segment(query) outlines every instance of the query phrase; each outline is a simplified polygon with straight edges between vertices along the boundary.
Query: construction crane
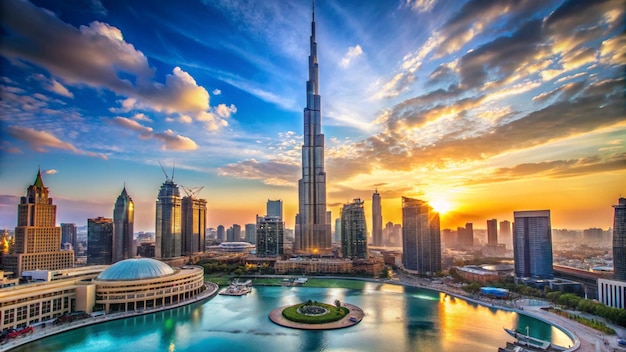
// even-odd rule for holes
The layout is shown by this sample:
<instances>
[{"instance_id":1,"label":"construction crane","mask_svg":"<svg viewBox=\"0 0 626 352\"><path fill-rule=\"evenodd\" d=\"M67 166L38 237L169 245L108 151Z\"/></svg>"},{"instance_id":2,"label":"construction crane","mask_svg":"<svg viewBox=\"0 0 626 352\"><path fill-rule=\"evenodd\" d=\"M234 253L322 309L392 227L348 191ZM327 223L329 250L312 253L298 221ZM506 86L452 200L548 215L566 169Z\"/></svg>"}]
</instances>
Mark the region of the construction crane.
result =
<instances>
[{"instance_id":1,"label":"construction crane","mask_svg":"<svg viewBox=\"0 0 626 352\"><path fill-rule=\"evenodd\" d=\"M175 163L173 163L172 177L170 179L165 169L160 161L159 160L159 164L166 178L167 183L168 182L173 181L175 169Z\"/></svg>"},{"instance_id":2,"label":"construction crane","mask_svg":"<svg viewBox=\"0 0 626 352\"><path fill-rule=\"evenodd\" d=\"M188 187L181 185L181 187L187 195L188 197L195 198L198 194L204 187L205 186L195 187Z\"/></svg>"}]
</instances>

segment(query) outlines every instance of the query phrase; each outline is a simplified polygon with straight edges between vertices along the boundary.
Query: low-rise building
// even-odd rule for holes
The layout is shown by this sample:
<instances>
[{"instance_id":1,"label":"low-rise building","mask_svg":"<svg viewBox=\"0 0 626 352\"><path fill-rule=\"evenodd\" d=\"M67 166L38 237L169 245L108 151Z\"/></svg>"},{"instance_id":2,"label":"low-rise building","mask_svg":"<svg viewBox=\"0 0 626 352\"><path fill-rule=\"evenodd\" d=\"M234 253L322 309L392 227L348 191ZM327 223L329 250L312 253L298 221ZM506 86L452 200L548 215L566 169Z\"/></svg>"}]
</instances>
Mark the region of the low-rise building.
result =
<instances>
[{"instance_id":1,"label":"low-rise building","mask_svg":"<svg viewBox=\"0 0 626 352\"><path fill-rule=\"evenodd\" d=\"M611 307L623 309L626 309L626 281L622 281L607 279L598 279L598 289L599 301L604 304Z\"/></svg>"}]
</instances>

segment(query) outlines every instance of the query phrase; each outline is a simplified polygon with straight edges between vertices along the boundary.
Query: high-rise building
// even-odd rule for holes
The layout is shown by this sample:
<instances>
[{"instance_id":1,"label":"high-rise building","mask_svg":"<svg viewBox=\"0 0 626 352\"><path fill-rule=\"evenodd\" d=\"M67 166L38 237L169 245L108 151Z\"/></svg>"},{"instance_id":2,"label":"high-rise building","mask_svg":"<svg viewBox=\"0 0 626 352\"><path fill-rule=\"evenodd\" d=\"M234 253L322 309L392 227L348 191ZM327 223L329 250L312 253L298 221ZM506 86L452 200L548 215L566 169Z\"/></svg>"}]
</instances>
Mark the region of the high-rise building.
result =
<instances>
[{"instance_id":1,"label":"high-rise building","mask_svg":"<svg viewBox=\"0 0 626 352\"><path fill-rule=\"evenodd\" d=\"M216 236L217 240L221 242L225 241L226 237L226 233L225 228L223 225L219 225L217 228L216 232Z\"/></svg>"},{"instance_id":2,"label":"high-rise building","mask_svg":"<svg viewBox=\"0 0 626 352\"><path fill-rule=\"evenodd\" d=\"M333 242L337 243L341 241L341 218L337 218L336 220L335 218L335 227L334 231Z\"/></svg>"},{"instance_id":3,"label":"high-rise building","mask_svg":"<svg viewBox=\"0 0 626 352\"><path fill-rule=\"evenodd\" d=\"M10 272L19 277L23 271L36 270L55 270L73 267L74 261L74 252L70 250L61 250L62 229L56 226L56 207L53 203L53 199L49 197L49 189L44 186L40 170L39 169L34 184L28 187L26 196L21 198L18 205L17 220L17 225L14 238L15 242L11 254L2 255L2 264L4 272Z\"/></svg>"},{"instance_id":4,"label":"high-rise building","mask_svg":"<svg viewBox=\"0 0 626 352\"><path fill-rule=\"evenodd\" d=\"M77 240L77 228L76 224L72 223L61 223L61 244L70 243L74 251L76 256Z\"/></svg>"},{"instance_id":5,"label":"high-rise building","mask_svg":"<svg viewBox=\"0 0 626 352\"><path fill-rule=\"evenodd\" d=\"M504 220L499 223L499 242L505 244L506 248L512 248L511 224L509 220L507 220Z\"/></svg>"},{"instance_id":6,"label":"high-rise building","mask_svg":"<svg viewBox=\"0 0 626 352\"><path fill-rule=\"evenodd\" d=\"M330 223L327 219L326 198L326 174L324 170L324 136L321 132L321 98L319 94L319 78L317 54L317 46L315 38L315 22L314 11L311 24L310 49L308 74L309 78L306 84L306 98L307 102L304 112L304 142L302 148L302 177L299 181L299 212L296 216L295 223L295 235L294 252L308 254L327 254L332 253Z\"/></svg>"},{"instance_id":7,"label":"high-rise building","mask_svg":"<svg viewBox=\"0 0 626 352\"><path fill-rule=\"evenodd\" d=\"M457 227L457 243L460 248L465 249L470 249L473 247L474 241L473 223L466 223L464 227Z\"/></svg>"},{"instance_id":8,"label":"high-rise building","mask_svg":"<svg viewBox=\"0 0 626 352\"><path fill-rule=\"evenodd\" d=\"M183 254L187 255L205 251L207 207L207 201L204 199L197 198L190 194L190 195L182 198L181 207L181 217L182 221L181 226L181 233L182 241L181 245Z\"/></svg>"},{"instance_id":9,"label":"high-rise building","mask_svg":"<svg viewBox=\"0 0 626 352\"><path fill-rule=\"evenodd\" d=\"M548 279L553 277L553 263L550 210L541 210L539 211L514 211L514 218L513 239L515 278Z\"/></svg>"},{"instance_id":10,"label":"high-rise building","mask_svg":"<svg viewBox=\"0 0 626 352\"><path fill-rule=\"evenodd\" d=\"M267 216L269 216L278 217L282 222L283 216L283 204L282 200L269 200L268 198L266 206L266 212Z\"/></svg>"},{"instance_id":11,"label":"high-rise building","mask_svg":"<svg viewBox=\"0 0 626 352\"><path fill-rule=\"evenodd\" d=\"M384 246L383 240L382 215L381 200L381 196L376 189L372 197L372 226L373 246Z\"/></svg>"},{"instance_id":12,"label":"high-rise building","mask_svg":"<svg viewBox=\"0 0 626 352\"><path fill-rule=\"evenodd\" d=\"M156 258L168 258L179 257L182 253L181 218L181 199L178 186L173 181L173 177L169 178L166 174L166 180L162 185L159 192L156 204L156 235L155 254Z\"/></svg>"},{"instance_id":13,"label":"high-rise building","mask_svg":"<svg viewBox=\"0 0 626 352\"><path fill-rule=\"evenodd\" d=\"M256 248L257 256L262 257L274 257L281 256L284 252L283 244L284 242L284 222L278 216L266 216L264 217L256 216Z\"/></svg>"},{"instance_id":14,"label":"high-rise building","mask_svg":"<svg viewBox=\"0 0 626 352\"><path fill-rule=\"evenodd\" d=\"M439 214L432 209L427 202L421 200L404 197L402 197L402 238L403 256L402 254L403 265L406 269L418 271L421 274L431 275L441 271L441 254L440 221Z\"/></svg>"},{"instance_id":15,"label":"high-rise building","mask_svg":"<svg viewBox=\"0 0 626 352\"><path fill-rule=\"evenodd\" d=\"M99 217L97 218L88 219L88 226L87 259L87 264L94 265L108 265L112 264L113 254L113 219L109 218Z\"/></svg>"},{"instance_id":16,"label":"high-rise building","mask_svg":"<svg viewBox=\"0 0 626 352\"><path fill-rule=\"evenodd\" d=\"M357 198L352 203L344 204L341 213L341 247L343 258L360 259L368 259L367 238L367 233L365 216L363 207L364 202Z\"/></svg>"},{"instance_id":17,"label":"high-rise building","mask_svg":"<svg viewBox=\"0 0 626 352\"><path fill-rule=\"evenodd\" d=\"M613 251L614 273L614 280L626 281L626 198L620 197L618 201L618 205L614 205L613 241Z\"/></svg>"},{"instance_id":18,"label":"high-rise building","mask_svg":"<svg viewBox=\"0 0 626 352\"><path fill-rule=\"evenodd\" d=\"M237 224L233 224L226 232L226 241L229 242L237 242L241 241L241 226Z\"/></svg>"},{"instance_id":19,"label":"high-rise building","mask_svg":"<svg viewBox=\"0 0 626 352\"><path fill-rule=\"evenodd\" d=\"M489 246L497 246L498 242L498 232L497 225L498 227L497 219L490 219L492 220L487 220L487 235L488 241L487 241Z\"/></svg>"},{"instance_id":20,"label":"high-rise building","mask_svg":"<svg viewBox=\"0 0 626 352\"><path fill-rule=\"evenodd\" d=\"M252 243L252 244L256 243L256 239L257 237L256 232L256 228L257 224L246 224L245 227L245 242ZM258 215L257 217L257 222L258 220Z\"/></svg>"},{"instance_id":21,"label":"high-rise building","mask_svg":"<svg viewBox=\"0 0 626 352\"><path fill-rule=\"evenodd\" d=\"M133 237L134 233L134 203L124 187L115 204L113 216L113 244L112 263L122 260L136 257L136 245Z\"/></svg>"}]
</instances>

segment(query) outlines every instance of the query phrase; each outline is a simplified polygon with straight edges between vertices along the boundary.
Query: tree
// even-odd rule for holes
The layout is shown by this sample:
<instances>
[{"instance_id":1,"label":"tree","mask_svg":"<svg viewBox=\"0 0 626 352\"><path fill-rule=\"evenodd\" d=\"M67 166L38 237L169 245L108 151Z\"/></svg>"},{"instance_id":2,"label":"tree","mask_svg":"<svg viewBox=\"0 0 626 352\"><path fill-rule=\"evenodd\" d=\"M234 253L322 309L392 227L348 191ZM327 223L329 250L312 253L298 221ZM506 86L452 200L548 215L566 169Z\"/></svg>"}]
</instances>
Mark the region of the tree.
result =
<instances>
[{"instance_id":1,"label":"tree","mask_svg":"<svg viewBox=\"0 0 626 352\"><path fill-rule=\"evenodd\" d=\"M337 311L339 312L341 308L341 304L340 300L336 299L338 300L334 300L336 301L334 302L336 307L337 307Z\"/></svg>"}]
</instances>

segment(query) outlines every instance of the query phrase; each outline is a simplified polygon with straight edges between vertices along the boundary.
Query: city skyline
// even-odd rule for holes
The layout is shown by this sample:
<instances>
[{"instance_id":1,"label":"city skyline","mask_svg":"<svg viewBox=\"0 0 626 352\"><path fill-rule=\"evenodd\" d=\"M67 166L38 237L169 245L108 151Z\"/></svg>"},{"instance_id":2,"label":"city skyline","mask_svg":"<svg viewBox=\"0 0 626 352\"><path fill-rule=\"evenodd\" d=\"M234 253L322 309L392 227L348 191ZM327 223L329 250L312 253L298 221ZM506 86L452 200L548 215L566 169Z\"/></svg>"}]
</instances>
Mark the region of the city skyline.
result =
<instances>
[{"instance_id":1,"label":"city skyline","mask_svg":"<svg viewBox=\"0 0 626 352\"><path fill-rule=\"evenodd\" d=\"M622 183L626 173L623 79L624 13L619 1L520 3L467 1L460 5L442 1L352 2L324 0L315 3L320 62L320 91L324 92L323 131L326 141L327 202L335 220L343 203L354 198L368 199L376 188L382 196L383 222L401 223L401 196L421 198L433 205L450 206L450 212L441 212L441 228L454 228L469 221L479 225L488 219L511 220L515 210L551 209L552 228L612 227L614 201L626 192ZM307 75L310 1L266 1L254 3L213 1L180 6L163 2L146 7L139 2L110 3L91 2L92 7L78 7L62 2L4 2L0 14L2 33L0 81L0 227L14 228L19 200L38 165L58 207L57 222L85 226L88 218L109 217L123 183L135 201L135 231L154 231L155 197L162 182L159 162L176 165L178 184L206 187L198 196L207 200L207 226L252 223L269 199L283 199L286 226L293 229L298 206L297 185L301 163L303 90ZM364 203L370 229L371 202Z\"/></svg>"}]
</instances>

